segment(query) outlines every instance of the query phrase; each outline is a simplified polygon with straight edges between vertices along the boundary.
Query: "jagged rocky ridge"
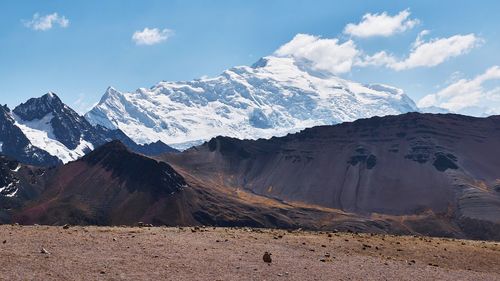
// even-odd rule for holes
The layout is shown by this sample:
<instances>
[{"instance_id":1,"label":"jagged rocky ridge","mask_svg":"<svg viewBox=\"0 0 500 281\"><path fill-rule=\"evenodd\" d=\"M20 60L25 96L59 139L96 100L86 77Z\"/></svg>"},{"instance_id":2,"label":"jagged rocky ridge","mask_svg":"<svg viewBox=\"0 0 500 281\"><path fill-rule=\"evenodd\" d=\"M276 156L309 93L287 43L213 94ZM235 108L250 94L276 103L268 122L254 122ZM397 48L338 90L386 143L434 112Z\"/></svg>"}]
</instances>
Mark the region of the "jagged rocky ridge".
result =
<instances>
[{"instance_id":1,"label":"jagged rocky ridge","mask_svg":"<svg viewBox=\"0 0 500 281\"><path fill-rule=\"evenodd\" d=\"M12 117L10 109L6 106L0 106L0 154L2 154L18 160L24 163L29 164L47 166L56 165L62 162L61 160L42 149L33 146L22 130L15 124L15 121Z\"/></svg>"},{"instance_id":2,"label":"jagged rocky ridge","mask_svg":"<svg viewBox=\"0 0 500 281\"><path fill-rule=\"evenodd\" d=\"M1 152L24 163L45 166L55 165L61 162L66 163L77 159L97 147L111 140L120 140L131 149L139 153L147 155L156 155L162 153L176 151L160 141L150 144L138 145L121 131L119 129L111 130L99 125L93 126L87 120L61 101L55 93L49 93L41 97L30 99L26 102L16 107L11 112L7 107L3 107L1 112L0 121L6 129L0 132L0 140L3 144Z\"/></svg>"},{"instance_id":3,"label":"jagged rocky ridge","mask_svg":"<svg viewBox=\"0 0 500 281\"><path fill-rule=\"evenodd\" d=\"M500 240L500 192L499 173L500 117L478 118L450 114L440 115L411 113L397 116L376 117L338 125L314 127L295 134L267 140L241 140L225 137L217 137L202 145L180 153L163 155L155 160L134 153L118 142L113 142L97 149L77 161L30 176L40 191L38 196L23 199L17 197L26 190L35 188L21 184L16 185L17 193L10 197L4 195L1 199L10 202L17 200L16 206L0 212L4 222L56 224L92 224L107 225L134 224L140 221L157 225L200 225L270 227L362 231L402 234L419 234L465 238ZM6 179L22 178L9 167ZM31 167L21 166L20 171L34 171Z\"/></svg>"},{"instance_id":4,"label":"jagged rocky ridge","mask_svg":"<svg viewBox=\"0 0 500 281\"><path fill-rule=\"evenodd\" d=\"M178 82L162 82L148 89L141 88L134 92L121 92L113 88L109 88L95 107L84 116L93 124L99 124L111 129L120 129L138 143L146 143L161 140L181 149L186 148L219 135L250 139L265 138L282 135L317 125L327 125L369 117L404 113L418 110L413 101L399 89L384 85L365 85L343 79L324 73L311 72L300 63L291 58L269 56L261 59L251 67L244 66L231 68L215 78Z\"/></svg>"}]
</instances>

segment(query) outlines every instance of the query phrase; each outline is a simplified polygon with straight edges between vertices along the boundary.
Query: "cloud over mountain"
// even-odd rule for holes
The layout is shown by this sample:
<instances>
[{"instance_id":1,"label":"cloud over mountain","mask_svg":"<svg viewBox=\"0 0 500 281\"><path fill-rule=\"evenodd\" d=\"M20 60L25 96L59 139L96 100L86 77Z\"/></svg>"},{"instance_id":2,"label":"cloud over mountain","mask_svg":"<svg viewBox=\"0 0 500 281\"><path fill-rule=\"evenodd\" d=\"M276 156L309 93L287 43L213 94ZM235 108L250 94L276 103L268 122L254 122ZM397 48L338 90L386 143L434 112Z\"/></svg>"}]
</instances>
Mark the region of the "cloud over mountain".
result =
<instances>
[{"instance_id":1,"label":"cloud over mountain","mask_svg":"<svg viewBox=\"0 0 500 281\"><path fill-rule=\"evenodd\" d=\"M494 66L472 79L461 79L449 85L445 88L436 93L427 95L418 102L419 107L425 107L434 106L443 108L460 113L475 115L482 115L499 114L500 102L500 86L489 88L487 84L496 81L500 81L500 66Z\"/></svg>"},{"instance_id":2,"label":"cloud over mountain","mask_svg":"<svg viewBox=\"0 0 500 281\"><path fill-rule=\"evenodd\" d=\"M337 38L323 38L316 36L305 34L297 34L292 40L279 48L275 53L277 56L286 57L292 57L306 63L311 69L318 71L326 71L335 74L350 72L355 60L359 56L360 52L353 41L349 40L341 44Z\"/></svg>"},{"instance_id":3,"label":"cloud over mountain","mask_svg":"<svg viewBox=\"0 0 500 281\"><path fill-rule=\"evenodd\" d=\"M356 37L364 38L377 36L388 37L398 33L400 33L412 28L419 23L419 19L410 19L410 10L407 9L400 12L396 15L392 16L385 12L379 14L377 13L374 14L368 13L363 16L361 21L357 24L351 23L347 24L343 33Z\"/></svg>"},{"instance_id":4,"label":"cloud over mountain","mask_svg":"<svg viewBox=\"0 0 500 281\"><path fill-rule=\"evenodd\" d=\"M358 65L362 66L371 65L385 66L398 71L420 67L432 67L440 64L454 57L466 54L481 44L482 40L473 33L464 35L456 35L445 38L435 38L425 42L421 37L427 33L426 29L418 35L411 50L407 57L401 60L390 54L385 51L381 51L373 55L365 57Z\"/></svg>"}]
</instances>

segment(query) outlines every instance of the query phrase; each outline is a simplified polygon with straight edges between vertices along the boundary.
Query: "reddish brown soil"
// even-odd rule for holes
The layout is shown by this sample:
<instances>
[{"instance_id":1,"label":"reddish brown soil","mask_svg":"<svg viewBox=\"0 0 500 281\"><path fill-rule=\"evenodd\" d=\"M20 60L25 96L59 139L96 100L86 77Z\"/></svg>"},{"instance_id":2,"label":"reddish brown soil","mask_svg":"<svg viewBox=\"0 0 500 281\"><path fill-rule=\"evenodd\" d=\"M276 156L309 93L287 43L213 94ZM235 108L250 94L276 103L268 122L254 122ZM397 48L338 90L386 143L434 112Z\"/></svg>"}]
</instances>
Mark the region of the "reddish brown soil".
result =
<instances>
[{"instance_id":1,"label":"reddish brown soil","mask_svg":"<svg viewBox=\"0 0 500 281\"><path fill-rule=\"evenodd\" d=\"M443 239L437 238L340 233L294 232L279 230L212 228L131 228L109 227L72 227L68 228L40 226L0 226L0 280L500 280L500 244L492 242ZM272 253L271 265L264 263L262 257L265 251ZM41 253L42 248L50 253Z\"/></svg>"}]
</instances>

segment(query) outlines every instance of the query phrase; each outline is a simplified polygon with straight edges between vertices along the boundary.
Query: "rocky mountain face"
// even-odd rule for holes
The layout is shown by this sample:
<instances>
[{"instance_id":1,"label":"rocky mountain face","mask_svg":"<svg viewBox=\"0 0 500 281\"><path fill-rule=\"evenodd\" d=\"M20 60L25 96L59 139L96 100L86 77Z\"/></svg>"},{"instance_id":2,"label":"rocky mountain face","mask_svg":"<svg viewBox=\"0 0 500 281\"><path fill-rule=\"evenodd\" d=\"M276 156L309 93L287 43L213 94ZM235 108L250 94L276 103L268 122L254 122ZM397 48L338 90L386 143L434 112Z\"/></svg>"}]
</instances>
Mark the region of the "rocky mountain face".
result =
<instances>
[{"instance_id":1,"label":"rocky mountain face","mask_svg":"<svg viewBox=\"0 0 500 281\"><path fill-rule=\"evenodd\" d=\"M77 224L94 224L101 225L134 224L139 221L146 220L151 216L151 220L162 219L155 217L161 214L168 217L170 211L174 212L177 207L174 203L170 204L179 194L186 185L184 179L167 164L133 153L118 141L113 141L100 147L78 160L58 168L45 186L44 193L21 214L16 216L20 222L26 223L35 222L50 224L66 223Z\"/></svg>"},{"instance_id":2,"label":"rocky mountain face","mask_svg":"<svg viewBox=\"0 0 500 281\"><path fill-rule=\"evenodd\" d=\"M287 204L271 199L247 193L235 193L225 187L210 184L191 176L191 171L179 171L166 163L133 153L122 144L115 141L98 148L79 160L54 168L45 176L37 177L45 180L41 194L30 200L24 200L20 205L5 211L6 222L18 222L24 224L41 224L60 225L64 224L97 225L136 225L139 221L147 224L176 226L201 225L226 226L275 227L288 228L330 229L383 232L388 230L399 233L405 233L405 227L394 221L389 223L379 219L365 218L335 210Z\"/></svg>"},{"instance_id":3,"label":"rocky mountain face","mask_svg":"<svg viewBox=\"0 0 500 281\"><path fill-rule=\"evenodd\" d=\"M15 121L12 117L10 109L6 106L0 106L0 154L16 159L27 164L46 166L56 165L62 162L57 157L50 154L44 150L34 146L19 127L15 125Z\"/></svg>"},{"instance_id":4,"label":"rocky mountain face","mask_svg":"<svg viewBox=\"0 0 500 281\"><path fill-rule=\"evenodd\" d=\"M439 115L411 113L397 116L377 117L331 126L316 127L283 137L266 140L241 140L225 137L218 137L178 155L170 155L163 158L182 170L189 171L201 180L285 202L295 202L335 209L366 216L425 217L424 223L414 226L418 232L445 235L460 233L469 237L499 239L500 221L500 149L500 117L478 118L456 115ZM437 224L427 225L432 221L441 221Z\"/></svg>"},{"instance_id":5,"label":"rocky mountain face","mask_svg":"<svg viewBox=\"0 0 500 281\"><path fill-rule=\"evenodd\" d=\"M43 191L46 183L46 179L51 175L53 169L46 169L22 164L17 161L4 156L0 156L0 223L10 223L12 214L24 206L25 203L38 197Z\"/></svg>"},{"instance_id":6,"label":"rocky mountain face","mask_svg":"<svg viewBox=\"0 0 500 281\"><path fill-rule=\"evenodd\" d=\"M109 88L96 106L84 116L93 124L99 124L111 129L120 129L138 143L147 143L162 140L177 148L183 149L220 135L246 139L267 138L286 134L317 125L327 125L369 117L404 113L418 110L413 101L399 89L384 85L365 85L322 73L312 72L293 59L269 56L260 60L251 67L237 67L224 71L219 77L179 82L162 82L148 89L142 88L130 93L122 92Z\"/></svg>"},{"instance_id":7,"label":"rocky mountain face","mask_svg":"<svg viewBox=\"0 0 500 281\"><path fill-rule=\"evenodd\" d=\"M49 93L39 98L33 98L15 108L12 112L6 106L2 110L3 114L1 118L7 129L0 132L0 140L5 139L3 146L4 154L12 157L24 163L45 166L55 165L60 162L66 163L78 159L95 148L112 140L120 140L134 151L147 155L154 155L162 153L176 151L162 142L140 145L136 143L118 129L113 130L100 126L93 126L88 121L62 102L55 93ZM24 157L22 152L26 152Z\"/></svg>"},{"instance_id":8,"label":"rocky mountain face","mask_svg":"<svg viewBox=\"0 0 500 281\"><path fill-rule=\"evenodd\" d=\"M108 225L135 224L140 221L157 225L197 225L302 228L321 230L342 230L400 234L420 234L464 238L500 240L500 176L499 171L500 117L476 118L450 114L427 114L409 113L396 116L376 117L335 125L315 127L282 137L256 140L242 140L226 137L219 137L180 153L162 155L154 159L134 153L119 142L112 142L98 148L79 160L49 170L41 169L38 177L34 167L21 166L22 175L16 173L15 163L7 163L2 171L5 187L21 178L15 189L8 187L0 198L11 201L17 198L22 190L35 190L30 197L18 201L16 206L3 211L2 216L9 218L8 222L54 224L89 224ZM24 179L31 179L40 184L30 185Z\"/></svg>"},{"instance_id":9,"label":"rocky mountain face","mask_svg":"<svg viewBox=\"0 0 500 281\"><path fill-rule=\"evenodd\" d=\"M94 128L84 118L80 116L73 110L63 103L55 93L49 93L39 98L33 98L22 104L14 108L13 114L18 117L19 123L28 124L46 119L47 122L42 125L47 125L51 130L50 134L58 141L70 150L74 150L81 145L83 139L90 144L100 142L100 136L96 134Z\"/></svg>"}]
</instances>

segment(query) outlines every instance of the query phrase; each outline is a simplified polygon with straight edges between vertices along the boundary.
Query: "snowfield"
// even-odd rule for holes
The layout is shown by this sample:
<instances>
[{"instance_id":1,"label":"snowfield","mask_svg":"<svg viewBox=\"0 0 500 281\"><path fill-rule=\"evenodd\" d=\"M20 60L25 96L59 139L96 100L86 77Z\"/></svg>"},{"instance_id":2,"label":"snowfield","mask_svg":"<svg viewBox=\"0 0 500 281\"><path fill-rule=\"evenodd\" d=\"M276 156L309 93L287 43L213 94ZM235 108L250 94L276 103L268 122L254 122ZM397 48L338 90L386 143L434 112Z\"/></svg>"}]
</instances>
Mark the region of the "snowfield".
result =
<instances>
[{"instance_id":1,"label":"snowfield","mask_svg":"<svg viewBox=\"0 0 500 281\"><path fill-rule=\"evenodd\" d=\"M251 67L245 66L235 67L225 71L219 77L181 82L161 82L149 89L141 88L134 92L122 92L110 87L96 106L85 117L93 124L99 124L112 129L119 128L135 141L141 144L150 143L160 140L178 149L184 149L220 135L246 139L266 138L285 135L311 126L332 124L364 118L405 113L418 110L414 102L399 89L384 85L364 85L327 74L314 72L292 58L270 56L261 59Z\"/></svg>"},{"instance_id":2,"label":"snowfield","mask_svg":"<svg viewBox=\"0 0 500 281\"><path fill-rule=\"evenodd\" d=\"M50 113L40 119L36 119L32 121L25 121L12 112L12 116L15 121L15 125L21 129L22 131L30 141L32 145L46 151L50 154L59 158L64 163L73 161L85 155L85 153L94 149L93 145L85 140L81 140L80 145L73 150L69 149L65 145L58 141L54 135L52 126L50 122L54 115Z\"/></svg>"}]
</instances>

